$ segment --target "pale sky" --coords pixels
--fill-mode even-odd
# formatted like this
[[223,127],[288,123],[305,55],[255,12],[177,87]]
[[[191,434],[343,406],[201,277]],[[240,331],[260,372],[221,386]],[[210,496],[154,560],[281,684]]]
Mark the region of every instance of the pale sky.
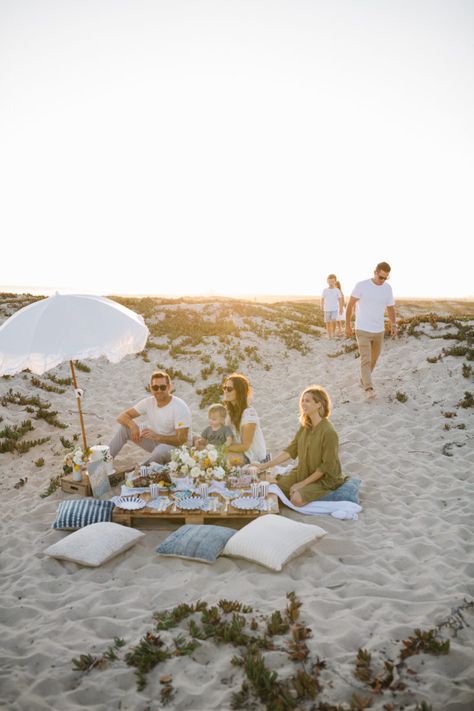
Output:
[[329,272],[336,272],[347,294],[358,280],[371,277],[375,263],[384,260],[392,265],[391,283],[396,296],[464,297],[473,295],[474,187],[474,5],[472,0],[98,0],[0,0],[0,285],[38,286],[95,293],[320,295]]

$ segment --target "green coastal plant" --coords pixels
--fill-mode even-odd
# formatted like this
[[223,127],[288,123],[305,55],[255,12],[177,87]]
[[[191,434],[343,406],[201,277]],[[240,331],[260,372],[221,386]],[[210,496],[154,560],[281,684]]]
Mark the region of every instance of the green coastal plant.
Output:
[[82,372],[87,373],[91,372],[91,367],[85,364],[78,360],[77,360],[73,362],[76,369]]
[[212,404],[220,402],[222,397],[221,383],[215,383],[202,388],[196,390],[197,394],[202,396],[201,400],[199,405],[200,409],[204,409]]
[[211,362],[207,367],[202,368],[200,372],[201,378],[203,380],[207,380],[210,375],[214,372],[215,368],[215,363]]
[[22,405],[30,407],[34,407],[42,409],[46,409],[50,407],[51,403],[42,400],[36,396],[26,396],[19,392],[13,392],[12,388],[10,388],[5,395],[0,397],[0,404],[7,408],[9,404]]
[[71,377],[61,378],[58,377],[53,374],[50,374],[46,376],[48,379],[58,385],[63,386],[68,386],[72,385],[72,379]]
[[16,451],[20,454],[26,453],[27,452],[34,447],[42,445],[50,441],[51,437],[43,437],[45,438],[40,438],[33,440],[27,440],[18,442],[16,447]]
[[35,420],[43,419],[49,424],[55,427],[62,429],[66,429],[67,425],[61,422],[57,417],[59,411],[53,411],[45,409],[39,409],[36,411]]
[[54,385],[49,385],[43,382],[37,377],[32,377],[31,382],[32,386],[43,390],[47,392],[51,392],[59,394],[62,394],[66,392],[64,388],[61,388]]
[[395,396],[396,400],[402,403],[404,403],[408,400],[408,396],[403,392],[401,391],[397,391]]
[[474,407],[474,396],[471,392],[465,391],[464,396],[464,398],[460,401],[459,401],[457,406],[463,408],[469,408]]
[[337,351],[337,352],[331,354],[327,354],[327,357],[331,358],[335,358],[345,354],[350,353],[356,351],[358,352],[358,345],[356,341],[355,340],[349,344],[344,345],[342,349]]
[[[179,380],[193,384],[195,383],[195,379],[179,370],[172,367],[167,367],[163,364],[157,363],[156,366],[156,370],[164,371],[168,374],[171,380]],[[150,387],[149,385],[145,388],[150,392]]]
[[61,487],[61,479],[63,475],[61,474],[51,478],[46,489],[40,494],[40,498],[46,498],[55,492],[59,488]]
[[[334,688],[328,675],[330,670],[326,661],[313,657],[304,640],[311,636],[311,630],[300,621],[301,603],[294,592],[287,593],[287,606],[283,612],[277,611],[262,616],[261,628],[253,615],[254,609],[237,601],[223,600],[210,607],[204,600],[192,605],[183,603],[170,610],[154,613],[155,630],[148,632],[120,658],[119,651],[124,645],[123,640],[109,647],[103,655],[83,654],[72,660],[74,670],[84,674],[105,668],[109,663],[124,663],[135,669],[138,691],[145,689],[149,675],[157,666],[177,657],[191,656],[201,643],[222,645],[228,644],[238,648],[238,652],[232,657],[231,664],[243,677],[240,688],[233,691],[230,705],[231,709],[251,709],[262,707],[269,711],[289,711],[298,709],[310,711],[342,711],[349,706],[320,700],[320,694]],[[416,629],[413,635],[403,640],[396,659],[386,659],[378,672],[373,671],[373,656],[365,649],[359,649],[354,660],[354,675],[365,694],[353,692],[349,708],[354,711],[368,708],[386,692],[397,693],[407,688],[413,674],[406,664],[408,658],[417,654],[446,655],[450,650],[449,640],[441,638],[441,630],[448,629],[455,635],[468,625],[463,614],[474,606],[474,602],[465,600],[447,618],[429,630]],[[265,652],[284,652],[293,666],[289,674],[284,675],[270,666],[270,659]],[[169,631],[187,622],[191,638],[181,633],[176,636],[161,636],[160,632]],[[160,684],[171,686],[172,678],[168,673],[159,677]],[[424,702],[415,707],[421,711],[427,711],[431,707]],[[387,703],[382,708],[395,711],[393,704]],[[164,698],[170,698],[178,691],[173,688]],[[326,673],[327,682],[323,685],[321,677],[322,670]]]
[[94,656],[90,654],[83,654],[78,657],[72,659],[73,670],[87,673],[94,668],[102,669],[106,667],[108,662],[112,662],[118,660],[118,651],[125,646],[125,640],[115,637],[113,645],[109,646],[103,654],[99,656]]
[[429,357],[426,358],[427,362],[431,363],[435,363],[439,362],[442,358],[442,354],[438,354],[437,356]]
[[462,369],[462,373],[463,377],[468,378],[469,378],[473,375],[473,371],[472,366],[467,364],[468,363],[463,363]]
[[27,432],[31,432],[34,428],[29,418],[18,425],[5,426],[0,432],[0,453],[13,452],[20,454],[26,453],[32,448],[43,444],[49,441],[51,437],[40,438],[33,440],[26,440],[22,439]]

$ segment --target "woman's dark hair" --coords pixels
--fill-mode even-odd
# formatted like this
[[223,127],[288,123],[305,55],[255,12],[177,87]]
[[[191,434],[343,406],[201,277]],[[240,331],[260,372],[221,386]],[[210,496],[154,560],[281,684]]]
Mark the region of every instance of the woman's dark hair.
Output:
[[240,430],[240,425],[243,412],[248,406],[248,401],[252,393],[250,383],[246,376],[238,373],[233,373],[225,378],[225,383],[231,382],[236,391],[236,399],[234,404],[224,400],[224,403],[232,423],[238,433]]
[[344,299],[344,296],[341,285],[339,281],[340,280],[336,280],[336,288],[338,288],[340,290],[343,297]]
[[320,416],[324,419],[329,417],[331,410],[331,403],[328,392],[321,385],[311,385],[302,392],[300,398],[300,424],[304,427],[312,427],[312,422],[308,415],[303,412],[301,405],[304,395],[310,394],[316,403],[320,404]]

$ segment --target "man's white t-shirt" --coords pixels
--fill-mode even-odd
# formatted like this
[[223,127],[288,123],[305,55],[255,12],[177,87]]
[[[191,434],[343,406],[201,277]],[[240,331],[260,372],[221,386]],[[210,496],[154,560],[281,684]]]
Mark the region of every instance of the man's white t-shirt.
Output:
[[[246,424],[253,423],[256,425],[254,436],[250,448],[244,453],[248,458],[250,462],[262,462],[266,456],[266,446],[258,415],[256,411],[253,407],[248,407],[242,412],[241,427]],[[241,443],[240,432],[237,432],[234,425],[230,421],[230,425],[233,431],[236,444],[237,443]]]
[[384,331],[384,313],[386,307],[395,305],[391,286],[386,282],[380,285],[376,285],[371,278],[357,283],[353,290],[351,295],[358,300],[356,304],[356,312],[355,329],[375,333],[379,333]]
[[145,417],[149,428],[158,434],[168,436],[173,436],[176,430],[189,427],[188,442],[192,443],[192,434],[191,430],[192,420],[191,412],[187,404],[181,399],[175,396],[171,396],[171,401],[163,407],[158,407],[155,397],[151,396],[139,401],[133,408],[140,414]]
[[337,287],[331,288],[328,287],[323,290],[322,297],[324,300],[324,311],[339,311],[339,299],[343,297],[342,293]]

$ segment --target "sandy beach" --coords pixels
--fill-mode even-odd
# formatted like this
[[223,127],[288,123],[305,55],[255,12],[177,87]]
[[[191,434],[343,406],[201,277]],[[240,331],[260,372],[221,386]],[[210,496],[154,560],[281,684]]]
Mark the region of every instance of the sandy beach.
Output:
[[[130,299],[126,304],[145,315],[154,346],[113,366],[104,359],[87,361],[90,372],[78,372],[89,444],[108,443],[119,412],[143,398],[150,374],[156,366],[173,369],[175,394],[184,399],[192,410],[194,432],[199,432],[208,424],[201,390],[221,383],[224,376],[235,368],[249,377],[268,448],[274,455],[290,442],[298,426],[298,399],[303,387],[315,382],[327,388],[334,404],[331,418],[340,438],[340,457],[345,474],[361,478],[361,512],[357,520],[338,520],[328,515],[309,517],[284,508],[281,515],[326,529],[327,535],[277,573],[250,562],[220,556],[214,565],[157,556],[155,549],[168,533],[150,530],[132,549],[95,570],[45,557],[44,549],[69,534],[51,529],[59,502],[69,497],[59,489],[42,499],[50,478],[60,475],[65,449],[59,438],[70,440],[80,431],[72,386],[51,393],[34,384],[31,372],[0,379],[0,430],[31,419],[34,428],[19,440],[50,439],[24,452],[1,452],[1,570],[0,707],[10,711],[151,710],[162,708],[160,675],[170,675],[174,692],[167,708],[179,710],[228,710],[243,681],[243,671],[230,663],[237,649],[205,640],[191,655],[168,660],[149,673],[146,688],[138,691],[133,668],[120,659],[86,673],[73,670],[72,660],[82,654],[102,655],[115,638],[124,638],[127,651],[153,626],[152,614],[185,602],[235,600],[254,608],[256,617],[285,609],[289,592],[294,591],[302,604],[301,619],[313,632],[307,643],[312,660],[324,660],[320,693],[297,708],[358,709],[356,698],[371,699],[373,709],[468,711],[474,707],[473,572],[473,408],[461,406],[466,392],[474,392],[472,363],[467,356],[442,355],[442,350],[467,343],[443,337],[460,333],[456,324],[439,321],[406,325],[397,340],[387,338],[374,378],[378,398],[369,404],[358,384],[359,372],[354,350],[345,353],[346,339],[327,340],[322,325],[311,319],[316,307],[309,303],[264,304],[205,300],[156,302]],[[399,673],[401,684],[375,694],[354,674],[354,660],[360,648],[371,653],[373,674],[383,671],[385,661],[395,662],[404,638],[439,626],[440,639],[451,642],[448,656],[421,654],[411,657]],[[48,401],[65,430],[38,419],[4,396],[11,392]],[[286,655],[275,650],[266,660],[283,678],[295,672]],[[437,314],[470,315],[471,334],[474,321],[473,302],[445,304]],[[1,295],[0,316],[2,322],[29,298]],[[128,445],[118,457],[117,467],[140,461],[140,451]],[[38,378],[42,384],[55,385],[46,375],[68,378],[68,363]],[[397,313],[407,318],[421,311],[408,301]],[[174,629],[162,636],[171,640]],[[462,607],[462,617],[451,615]]]

